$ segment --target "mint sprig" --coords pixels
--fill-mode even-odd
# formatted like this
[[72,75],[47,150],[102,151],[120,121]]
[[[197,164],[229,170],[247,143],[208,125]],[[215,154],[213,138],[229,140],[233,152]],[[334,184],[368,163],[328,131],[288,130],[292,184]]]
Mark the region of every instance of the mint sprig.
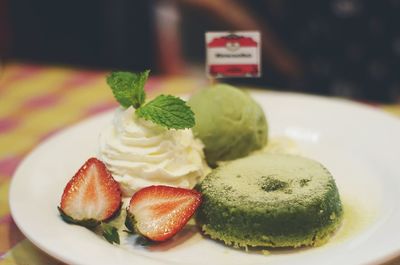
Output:
[[136,114],[140,117],[153,122],[160,125],[168,128],[181,129],[190,128],[194,126],[195,124],[194,114],[189,106],[180,98],[169,95],[160,95],[154,99],[143,106],[136,110]]
[[138,108],[145,102],[145,97],[144,84],[146,83],[150,70],[146,70],[140,73],[120,72],[112,72],[107,78],[107,83],[111,88],[115,98],[123,107],[127,108],[131,106]]
[[116,99],[123,107],[127,108],[132,106],[136,109],[135,114],[144,119],[169,129],[181,129],[190,128],[195,125],[195,121],[194,114],[190,107],[180,98],[169,95],[161,95],[150,101],[144,104],[146,96],[144,89],[145,82],[147,81],[149,70],[140,73],[118,72],[111,73],[107,78],[107,83],[111,88]]

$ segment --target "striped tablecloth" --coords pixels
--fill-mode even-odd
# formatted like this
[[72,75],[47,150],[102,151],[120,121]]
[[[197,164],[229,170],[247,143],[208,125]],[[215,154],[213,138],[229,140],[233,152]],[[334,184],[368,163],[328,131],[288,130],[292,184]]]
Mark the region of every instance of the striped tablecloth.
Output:
[[[14,265],[61,264],[39,250],[24,237],[16,226],[10,214],[8,202],[8,192],[11,178],[14,171],[25,155],[42,141],[58,131],[68,126],[95,114],[116,107],[117,105],[105,81],[105,72],[100,72],[54,67],[48,67],[20,64],[8,64],[0,70],[0,257],[0,265]],[[147,92],[150,96],[155,93],[181,94],[190,92],[205,85],[206,81],[191,78],[173,77],[151,77],[146,86]],[[377,106],[400,116],[400,105],[393,106]]]

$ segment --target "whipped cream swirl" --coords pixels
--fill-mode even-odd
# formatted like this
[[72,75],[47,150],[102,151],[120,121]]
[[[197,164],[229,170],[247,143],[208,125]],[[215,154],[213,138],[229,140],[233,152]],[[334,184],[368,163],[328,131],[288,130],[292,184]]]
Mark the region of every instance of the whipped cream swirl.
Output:
[[124,196],[130,196],[140,188],[152,185],[166,185],[187,188],[193,188],[196,183],[210,171],[204,159],[203,146],[200,140],[194,138],[191,129],[179,130],[167,129],[145,120],[137,117],[134,113],[134,108],[131,107],[127,109],[118,108],[115,113],[113,123],[104,129],[100,135],[100,147],[99,158],[104,162],[115,178],[120,183]]

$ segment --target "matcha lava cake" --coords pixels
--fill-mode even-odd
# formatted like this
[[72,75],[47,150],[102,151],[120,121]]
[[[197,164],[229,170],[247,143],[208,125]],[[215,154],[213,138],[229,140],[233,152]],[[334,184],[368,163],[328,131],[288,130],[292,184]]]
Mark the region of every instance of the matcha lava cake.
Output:
[[196,215],[196,219],[204,233],[227,244],[236,247],[293,247],[319,245],[325,241],[333,231],[337,229],[341,222],[342,216],[342,207],[336,184],[328,170],[319,163],[303,157],[289,155],[269,154],[263,154],[255,155],[229,162],[216,169],[205,178],[196,188],[203,194],[203,203]]

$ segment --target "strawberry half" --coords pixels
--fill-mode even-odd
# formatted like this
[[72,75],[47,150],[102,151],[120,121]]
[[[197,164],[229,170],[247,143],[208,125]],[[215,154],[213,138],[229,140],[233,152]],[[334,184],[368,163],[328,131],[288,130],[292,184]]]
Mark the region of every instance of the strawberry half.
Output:
[[103,162],[95,158],[89,158],[85,163],[68,183],[65,188],[62,196],[60,205],[58,208],[64,221],[85,226],[91,228],[97,226],[100,222],[109,219],[119,211],[121,204],[121,193],[119,185],[112,177]]
[[198,191],[187,189],[165,186],[150,186],[137,191],[132,197],[127,211],[127,215],[125,225],[132,232],[136,232],[153,241],[163,241],[172,237],[181,230],[198,208],[202,200],[201,195]]

